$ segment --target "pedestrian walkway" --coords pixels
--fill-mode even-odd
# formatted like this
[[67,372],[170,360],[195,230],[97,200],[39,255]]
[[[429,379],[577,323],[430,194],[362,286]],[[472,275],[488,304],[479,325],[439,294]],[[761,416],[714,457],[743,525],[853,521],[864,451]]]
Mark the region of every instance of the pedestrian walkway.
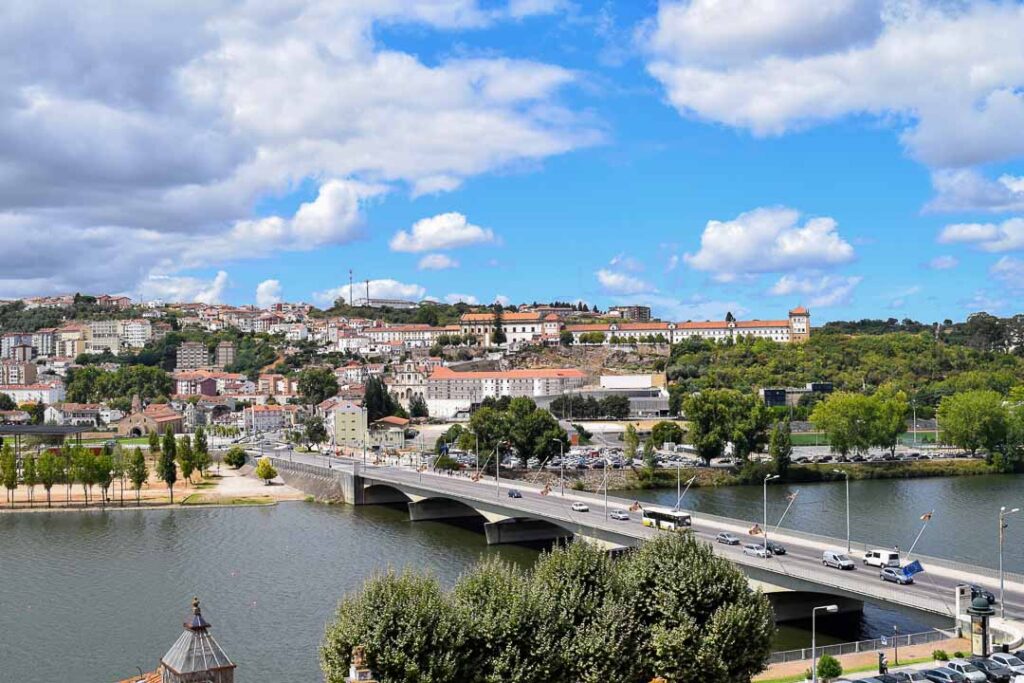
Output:
[[[936,650],[945,650],[951,657],[955,651],[970,652],[970,642],[965,639],[951,639],[947,640],[899,648],[899,660],[905,662],[931,657],[932,652]],[[792,680],[792,677],[808,671],[811,665],[809,660],[773,664],[752,680],[756,682],[761,681]],[[837,656],[845,672],[855,673],[859,669],[866,673],[877,672],[877,651]],[[892,647],[885,650],[891,669],[896,667]],[[856,677],[843,674],[847,678]]]

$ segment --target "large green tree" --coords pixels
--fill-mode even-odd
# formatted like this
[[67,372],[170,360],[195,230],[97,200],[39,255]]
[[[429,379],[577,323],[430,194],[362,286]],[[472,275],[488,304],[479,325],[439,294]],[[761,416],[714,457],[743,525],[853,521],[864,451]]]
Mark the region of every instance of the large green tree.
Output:
[[59,480],[62,473],[62,468],[56,455],[52,452],[47,450],[40,456],[38,464],[38,472],[39,480],[46,493],[47,503],[47,507],[51,507],[51,490],[55,483]]
[[874,428],[873,445],[888,449],[893,456],[902,435],[907,429],[907,419],[910,413],[910,407],[906,394],[890,383],[881,386],[872,396],[875,403],[875,424]]
[[170,427],[167,427],[164,434],[162,446],[157,465],[157,477],[166,484],[168,489],[171,503],[173,504],[173,487],[177,480],[177,469],[175,461],[177,454],[177,446],[174,434]]
[[13,495],[18,483],[18,475],[16,455],[11,447],[10,443],[4,443],[0,452],[0,478],[6,490],[8,502],[13,506]]
[[141,487],[145,484],[148,479],[149,474],[147,465],[141,449],[136,445],[128,462],[127,469],[127,475],[132,484],[132,487],[135,492],[137,505],[140,505],[140,497]]
[[1008,431],[1008,412],[1002,396],[995,391],[978,390],[964,392],[944,397],[940,403],[937,416],[942,442],[965,449],[973,455],[980,449],[986,450],[990,455],[998,450],[1005,444]]
[[776,474],[784,478],[788,472],[792,457],[791,423],[787,420],[775,424],[772,430],[769,445],[769,454]]
[[850,454],[867,452],[877,440],[877,401],[871,397],[851,392],[835,392],[815,406],[810,418],[815,427],[825,434],[829,441],[830,449],[844,458]]
[[743,398],[740,392],[728,389],[707,390],[687,397],[683,400],[683,410],[685,417],[689,422],[689,430],[690,440],[700,458],[709,464],[713,458],[722,457],[726,445],[734,435],[734,417]]
[[684,430],[680,427],[678,423],[671,421],[660,421],[653,426],[651,432],[651,438],[655,445],[659,447],[666,443],[677,444],[683,443],[684,435]]
[[314,367],[305,369],[298,374],[298,390],[305,403],[316,405],[331,397],[337,395],[339,387],[337,379],[334,373],[331,369],[323,367]]

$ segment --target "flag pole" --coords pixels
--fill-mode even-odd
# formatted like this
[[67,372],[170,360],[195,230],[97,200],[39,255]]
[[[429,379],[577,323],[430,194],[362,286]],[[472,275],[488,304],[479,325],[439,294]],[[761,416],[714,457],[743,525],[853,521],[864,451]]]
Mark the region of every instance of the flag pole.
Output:
[[778,532],[782,522],[795,501],[800,490],[796,490],[794,493],[788,496],[789,500],[787,507],[783,513],[775,527],[775,531]]
[[911,547],[907,552],[907,560],[909,560],[914,550],[924,531],[930,522],[934,511],[930,511],[921,516],[921,520],[924,522]]

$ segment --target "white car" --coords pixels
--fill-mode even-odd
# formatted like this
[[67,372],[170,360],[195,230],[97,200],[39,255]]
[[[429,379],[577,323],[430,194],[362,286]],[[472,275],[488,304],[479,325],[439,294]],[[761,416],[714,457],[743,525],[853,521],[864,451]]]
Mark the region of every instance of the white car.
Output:
[[886,567],[900,567],[901,563],[898,551],[873,549],[866,552],[863,559],[865,565],[881,568]]
[[997,662],[1010,669],[1015,674],[1024,674],[1024,661],[1012,654],[1006,653],[994,653],[989,658]]
[[582,502],[574,502],[571,506],[571,510],[575,512],[589,512],[589,506]]
[[958,673],[968,681],[975,683],[985,683],[988,679],[985,673],[966,660],[960,659],[953,659],[946,663],[945,667]]
[[771,552],[765,549],[764,545],[753,543],[744,544],[743,550],[743,554],[758,557],[765,558],[771,556]]
[[630,518],[627,512],[620,510],[613,510],[609,515],[610,518],[617,521],[628,521]]
[[740,542],[738,538],[732,534],[728,532],[720,532],[716,537],[716,542],[728,545],[739,545]]

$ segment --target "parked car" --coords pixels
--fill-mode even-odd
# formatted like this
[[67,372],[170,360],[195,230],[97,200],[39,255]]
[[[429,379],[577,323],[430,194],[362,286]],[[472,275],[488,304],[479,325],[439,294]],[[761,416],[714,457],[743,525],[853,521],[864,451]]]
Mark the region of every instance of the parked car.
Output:
[[628,521],[630,518],[627,512],[623,510],[614,510],[608,515],[611,519],[619,521]]
[[1013,654],[997,652],[991,655],[991,659],[1010,669],[1010,671],[1016,674],[1024,674],[1024,660]]
[[919,681],[926,681],[928,680],[923,671],[897,671],[887,675],[897,683],[911,683]]
[[946,667],[941,668],[924,671],[925,678],[934,683],[965,683],[967,680],[963,675]]
[[987,681],[994,683],[1009,683],[1014,676],[1013,672],[1006,666],[990,658],[972,657],[969,661],[971,664],[984,673]]
[[947,668],[960,674],[968,681],[972,683],[985,683],[988,679],[985,673],[969,661],[962,659],[953,659],[946,663]]
[[571,506],[571,510],[575,512],[589,512],[589,506],[582,502],[576,501]]
[[843,570],[851,570],[855,569],[855,563],[846,555],[840,551],[836,550],[827,550],[823,552],[822,559],[823,565]]
[[732,534],[728,532],[720,532],[716,537],[716,542],[728,545],[739,545],[740,542],[738,538]]
[[771,551],[766,549],[762,544],[748,543],[743,546],[743,553],[747,555],[764,558],[771,556]]
[[785,547],[780,544],[773,541],[768,541],[767,546],[769,551],[774,555],[786,555],[787,552]]
[[510,498],[522,498],[522,493],[517,489],[509,489],[507,492],[507,496]]
[[884,567],[880,572],[880,577],[883,581],[896,583],[900,585],[906,585],[914,583],[913,576],[905,575],[898,567]]
[[866,552],[862,561],[866,565],[878,567],[900,567],[900,559],[898,551],[892,550],[885,550],[873,549]]

